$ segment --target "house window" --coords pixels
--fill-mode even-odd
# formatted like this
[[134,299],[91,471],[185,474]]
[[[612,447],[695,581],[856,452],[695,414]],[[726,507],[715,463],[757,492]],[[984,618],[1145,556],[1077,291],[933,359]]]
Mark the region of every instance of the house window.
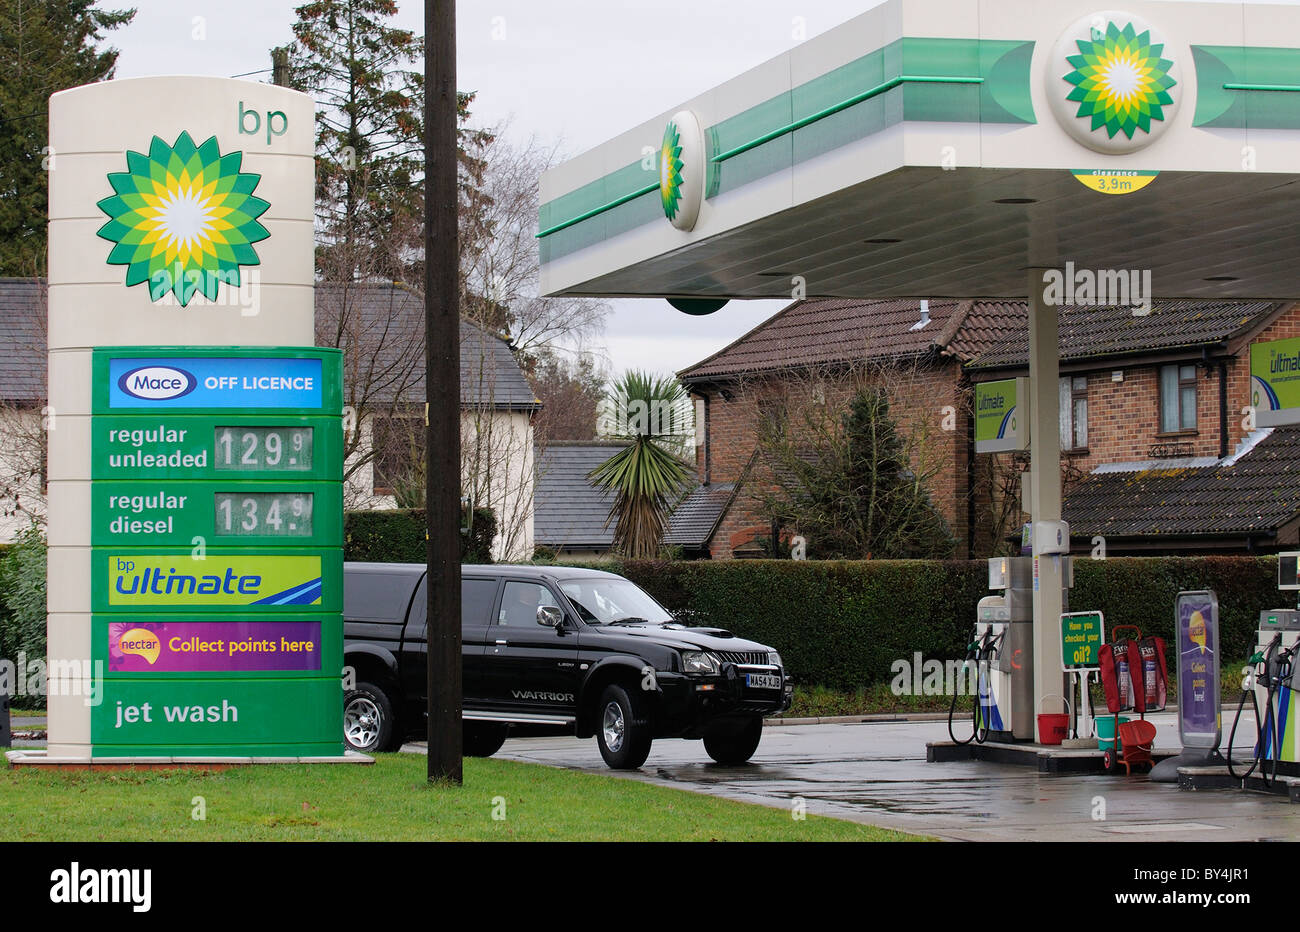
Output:
[[1162,366],[1160,370],[1160,433],[1172,433],[1197,430],[1197,391],[1196,368],[1194,364]]
[[1082,450],[1088,447],[1088,408],[1087,375],[1062,377],[1059,382],[1060,442],[1062,450]]
[[416,485],[422,481],[419,469],[424,445],[423,423],[421,418],[407,416],[375,417],[372,430],[373,458],[372,465],[374,494],[406,496],[417,492]]

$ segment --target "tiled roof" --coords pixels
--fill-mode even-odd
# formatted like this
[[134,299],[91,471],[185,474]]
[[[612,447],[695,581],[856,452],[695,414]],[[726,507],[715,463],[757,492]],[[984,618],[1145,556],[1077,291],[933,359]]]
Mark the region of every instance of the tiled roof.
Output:
[[[387,404],[397,400],[421,403],[424,399],[424,309],[422,296],[400,286],[383,283],[364,283],[348,285],[318,284],[315,289],[317,344],[336,345],[339,316],[344,316],[343,337],[339,342],[345,353],[345,382],[364,382],[372,403]],[[460,330],[460,390],[462,405],[483,405],[501,409],[531,410],[540,406],[514,356],[506,339],[462,318]]]
[[[835,298],[796,302],[714,355],[679,373],[686,384],[797,367],[918,356],[935,349],[949,351],[970,368],[1026,367],[1028,348],[1028,315],[1025,301],[935,299],[928,301],[931,323],[919,330],[909,329],[919,321],[919,302],[915,299],[858,300]],[[1291,302],[1156,299],[1149,315],[1134,316],[1129,306],[1061,307],[1059,333],[1062,360],[1080,360],[1206,346],[1234,338],[1281,313]]]
[[[1232,337],[1283,310],[1290,302],[1161,300],[1156,299],[1148,316],[1134,316],[1130,307],[1086,307],[1068,306],[1061,308],[1059,322],[1060,358],[1067,360],[1114,356],[1215,344]],[[1025,301],[975,301],[948,348],[971,368],[1015,367],[1028,365],[1028,315]]]
[[[387,404],[397,399],[416,403],[424,401],[423,306],[421,297],[398,286],[380,283],[347,286],[323,284],[315,288],[317,345],[334,346],[342,307],[346,309],[341,343],[345,351],[345,383],[354,384],[363,379],[370,403]],[[45,283],[32,279],[0,278],[0,342],[7,350],[0,355],[0,400],[40,403],[45,398],[46,338]],[[531,410],[540,406],[505,339],[462,318],[460,339],[461,399],[464,405],[480,404],[501,409]]]
[[664,539],[664,544],[692,549],[701,549],[705,547],[733,495],[734,482],[698,486],[690,491],[673,512]]
[[44,281],[30,279],[0,278],[0,343],[5,349],[0,355],[0,400],[22,403],[43,403],[46,397],[46,357],[47,349]]
[[679,373],[685,383],[705,381],[712,377],[725,377],[794,367],[823,365],[849,361],[916,356],[945,345],[945,329],[958,321],[966,303],[953,299],[937,299],[928,301],[930,323],[918,330],[910,329],[920,321],[920,303],[915,299],[864,300],[836,298],[795,302],[714,355]]
[[612,545],[614,526],[604,527],[613,499],[612,493],[592,485],[587,478],[589,473],[624,447],[621,443],[571,443],[550,444],[540,455],[534,497],[534,539],[538,545],[555,548],[605,550]]
[[[614,526],[604,527],[613,499],[611,492],[593,486],[587,478],[589,473],[623,448],[625,444],[598,442],[554,442],[541,453],[534,502],[534,537],[538,545],[573,550],[604,550],[612,546]],[[734,483],[694,487],[681,499],[672,514],[663,540],[666,545],[696,549],[703,548],[731,498]]]
[[1274,531],[1300,515],[1300,427],[1277,428],[1249,451],[1231,463],[1196,467],[1151,468],[1133,472],[1093,473],[1071,490],[1062,510],[1074,537],[1104,536],[1117,538],[1245,535]]

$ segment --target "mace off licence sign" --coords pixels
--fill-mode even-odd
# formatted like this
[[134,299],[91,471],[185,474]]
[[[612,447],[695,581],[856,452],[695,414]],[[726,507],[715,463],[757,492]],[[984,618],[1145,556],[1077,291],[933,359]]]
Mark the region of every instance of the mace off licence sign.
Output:
[[93,361],[91,524],[92,653],[105,667],[105,701],[91,711],[91,739],[97,756],[198,753],[225,756],[316,756],[341,754],[342,508],[341,357],[337,351],[313,348],[129,347],[96,349]]

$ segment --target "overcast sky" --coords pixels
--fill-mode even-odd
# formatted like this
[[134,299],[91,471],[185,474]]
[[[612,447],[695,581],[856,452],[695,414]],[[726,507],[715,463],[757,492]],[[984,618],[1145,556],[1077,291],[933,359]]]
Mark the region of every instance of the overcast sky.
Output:
[[[509,119],[511,135],[519,139],[534,135],[574,156],[799,44],[878,4],[876,0],[463,0],[458,3],[458,87],[478,93],[471,112],[475,123],[492,126]],[[269,49],[290,41],[295,0],[99,0],[101,8],[137,7],[133,24],[110,35],[110,42],[121,50],[118,77],[181,73],[232,76],[269,69]],[[616,372],[632,367],[674,372],[710,355],[778,310],[784,302],[734,302],[707,318],[686,317],[659,300],[617,301],[603,340]],[[423,2],[401,0],[397,25],[422,33]],[[267,80],[261,72],[249,80]]]
[[[475,124],[494,125],[509,120],[511,136],[521,139],[534,135],[574,156],[794,46],[797,24],[810,38],[875,5],[876,0],[744,0],[740,2],[665,0],[464,0],[458,3],[458,87],[478,93],[471,111]],[[137,7],[132,24],[111,34],[110,42],[121,50],[118,77],[184,73],[232,76],[269,69],[269,49],[289,42],[296,0],[99,0],[101,8]],[[710,355],[782,307],[785,302],[734,302],[710,317],[687,317],[659,300],[617,301],[602,340],[615,373],[632,367],[674,372]],[[422,33],[423,3],[401,0],[397,25]],[[255,73],[248,80],[267,80],[268,73]]]

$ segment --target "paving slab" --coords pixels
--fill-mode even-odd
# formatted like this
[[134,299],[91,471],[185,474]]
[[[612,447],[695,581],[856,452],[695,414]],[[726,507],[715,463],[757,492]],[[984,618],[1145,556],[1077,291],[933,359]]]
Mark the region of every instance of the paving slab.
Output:
[[[787,809],[801,798],[809,814],[826,815],[945,839],[1008,841],[1189,841],[1300,840],[1300,809],[1283,797],[1234,789],[1184,790],[1176,784],[1150,782],[1145,775],[1126,776],[1042,773],[1033,768],[977,761],[926,763],[926,743],[949,740],[946,722],[882,722],[848,724],[776,725],[766,728],[760,748],[749,765],[724,767],[711,762],[699,741],[657,740],[646,764],[638,771],[617,774],[604,766],[594,739],[528,738],[509,739],[497,756],[577,770],[608,774]],[[1158,747],[1179,746],[1175,716],[1155,715]],[[1243,720],[1236,756],[1249,754],[1242,734],[1254,727]]]

